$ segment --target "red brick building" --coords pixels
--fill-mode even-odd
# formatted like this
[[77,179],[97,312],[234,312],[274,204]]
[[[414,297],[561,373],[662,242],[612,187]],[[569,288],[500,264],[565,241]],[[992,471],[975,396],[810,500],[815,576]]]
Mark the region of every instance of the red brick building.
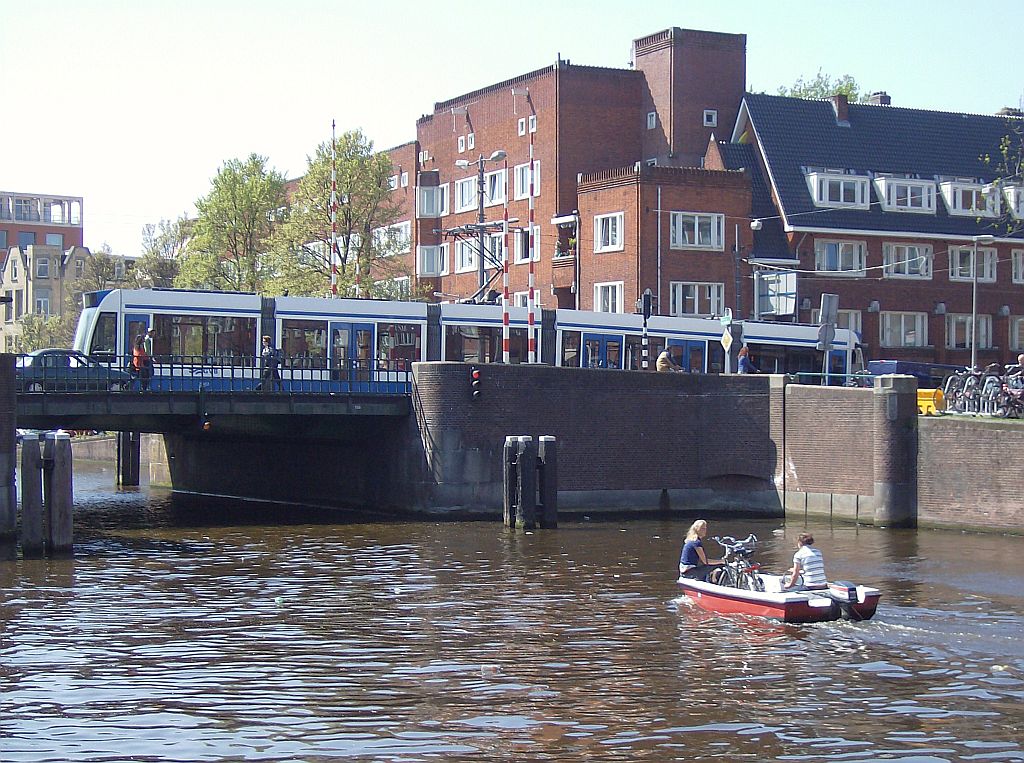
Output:
[[83,245],[83,198],[77,197],[0,191],[0,251],[5,257],[8,250],[13,247],[24,249],[29,246],[40,245],[56,246],[65,249]]

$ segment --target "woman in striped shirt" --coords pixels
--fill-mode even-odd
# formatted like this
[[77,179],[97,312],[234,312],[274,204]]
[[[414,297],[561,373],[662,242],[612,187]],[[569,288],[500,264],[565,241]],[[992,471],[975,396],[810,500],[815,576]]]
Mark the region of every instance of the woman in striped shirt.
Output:
[[802,577],[802,584],[797,588],[801,590],[827,588],[827,579],[825,574],[823,558],[821,552],[813,547],[814,539],[810,533],[803,533],[798,536],[797,550],[793,558],[793,567],[787,571],[788,579],[783,585],[783,589],[793,589],[798,579]]

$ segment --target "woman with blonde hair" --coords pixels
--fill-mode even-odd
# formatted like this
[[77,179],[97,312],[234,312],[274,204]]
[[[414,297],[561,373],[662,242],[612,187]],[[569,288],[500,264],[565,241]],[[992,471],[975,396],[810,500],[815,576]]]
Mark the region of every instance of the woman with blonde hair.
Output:
[[701,541],[707,536],[707,520],[699,519],[692,523],[687,533],[680,559],[679,566],[680,575],[687,578],[707,581],[709,574],[716,568],[723,564],[722,559],[708,560]]

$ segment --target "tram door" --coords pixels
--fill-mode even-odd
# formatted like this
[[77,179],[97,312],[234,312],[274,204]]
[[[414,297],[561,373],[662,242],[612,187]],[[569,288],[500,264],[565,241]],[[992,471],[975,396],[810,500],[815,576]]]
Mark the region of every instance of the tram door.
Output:
[[149,327],[149,316],[144,314],[124,314],[124,354],[129,358],[131,357],[134,344],[136,338],[141,335],[145,335]]
[[374,325],[369,323],[350,323],[330,322],[331,342],[331,379],[342,382],[343,390],[356,389],[359,382],[364,389],[371,380],[373,367],[373,345]]
[[693,373],[706,373],[705,359],[706,353],[706,343],[702,341],[683,340],[675,339],[668,339],[668,347],[678,347],[682,348],[682,352],[680,360],[680,365],[685,371]]
[[583,367],[592,368],[601,368],[622,369],[622,357],[623,337],[618,335],[594,334],[584,333],[583,338]]

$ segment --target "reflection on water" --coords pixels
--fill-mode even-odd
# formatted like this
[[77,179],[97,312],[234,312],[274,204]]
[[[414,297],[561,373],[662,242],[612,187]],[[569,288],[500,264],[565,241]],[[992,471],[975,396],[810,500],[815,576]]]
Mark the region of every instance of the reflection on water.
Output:
[[[681,598],[672,578],[682,535],[690,521],[565,521],[557,531],[510,535],[497,523],[379,523],[360,517],[316,514],[111,491],[112,474],[76,474],[76,556],[69,560],[0,560],[0,757],[4,760],[275,760],[573,760],[1024,761],[1024,569],[1014,554],[1020,539],[928,531],[885,531],[841,525],[811,525],[832,577],[877,583],[886,593],[875,621],[797,626],[709,614]],[[712,520],[712,533],[757,534],[766,542],[759,558],[772,569],[787,567],[798,528],[773,521]]]

